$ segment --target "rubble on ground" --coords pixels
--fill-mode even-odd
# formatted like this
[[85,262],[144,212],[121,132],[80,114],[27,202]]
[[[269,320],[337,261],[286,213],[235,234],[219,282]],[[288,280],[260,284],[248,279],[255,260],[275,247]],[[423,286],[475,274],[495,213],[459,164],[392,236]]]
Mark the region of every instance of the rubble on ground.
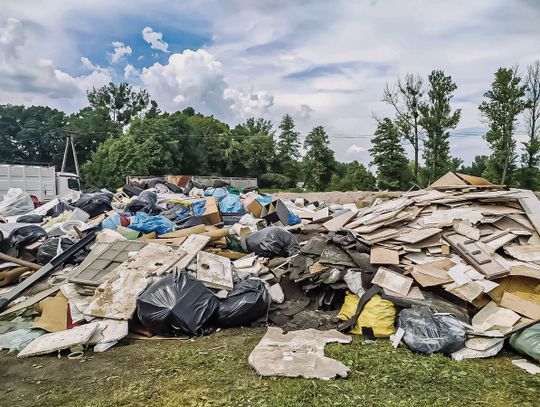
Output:
[[[329,378],[346,375],[349,369],[335,360],[324,358],[324,344],[330,341],[349,342],[343,331],[370,340],[385,338],[421,354],[444,353],[457,360],[494,356],[507,344],[536,362],[540,353],[540,202],[532,191],[504,188],[477,177],[450,172],[424,190],[411,191],[372,202],[333,204],[297,198],[289,201],[258,193],[256,187],[242,192],[223,184],[210,186],[194,183],[166,190],[124,188],[118,191],[94,190],[57,198],[44,204],[30,207],[31,198],[22,190],[12,189],[0,204],[0,347],[20,352],[21,357],[64,351],[75,357],[90,346],[101,352],[127,338],[207,335],[221,328],[240,326],[271,326],[248,360],[261,374]],[[280,349],[279,342],[296,349],[295,338],[303,338],[297,352]],[[530,366],[516,360],[516,365],[533,372]],[[320,371],[306,368],[308,363],[319,365]]]

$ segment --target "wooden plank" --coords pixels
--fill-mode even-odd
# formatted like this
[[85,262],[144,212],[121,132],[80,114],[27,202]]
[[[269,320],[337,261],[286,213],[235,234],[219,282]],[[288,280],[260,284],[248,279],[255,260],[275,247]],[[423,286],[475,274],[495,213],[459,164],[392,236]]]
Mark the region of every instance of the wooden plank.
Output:
[[230,259],[207,252],[202,251],[197,254],[197,279],[199,280],[208,287],[227,290],[233,290],[233,284],[231,264]]
[[20,302],[0,313],[0,317],[14,313],[25,309],[54,294],[60,289],[60,286],[55,286],[46,289]]
[[185,269],[195,258],[199,252],[199,251],[203,249],[210,240],[210,237],[197,234],[193,234],[188,237],[182,244],[179,249],[178,248],[179,253],[186,253],[178,262],[176,266],[181,269]]
[[203,233],[206,231],[205,225],[200,224],[202,225],[198,225],[188,228],[179,230],[164,234],[160,235],[159,238],[164,239],[186,237],[194,234]]
[[413,279],[383,267],[380,267],[374,277],[372,283],[405,296],[407,295],[413,283]]
[[399,252],[396,250],[389,249],[378,246],[371,247],[370,260],[370,264],[384,264],[399,265]]

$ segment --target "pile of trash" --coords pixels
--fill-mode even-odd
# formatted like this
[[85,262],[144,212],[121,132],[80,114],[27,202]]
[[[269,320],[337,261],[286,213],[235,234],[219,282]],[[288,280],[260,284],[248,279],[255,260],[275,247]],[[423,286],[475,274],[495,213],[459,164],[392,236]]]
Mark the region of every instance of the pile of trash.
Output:
[[[328,378],[347,375],[347,366],[323,356],[325,342],[351,342],[348,333],[370,340],[389,337],[395,347],[401,344],[421,354],[444,353],[457,360],[496,356],[506,343],[532,360],[540,361],[540,200],[529,190],[506,189],[477,177],[450,172],[426,189],[407,192],[392,200],[376,199],[367,206],[275,199],[252,188],[242,191],[222,185],[206,186],[192,183],[163,191],[149,186],[145,189],[126,187],[119,191],[93,190],[74,196],[62,197],[41,205],[22,191],[12,190],[0,205],[0,237],[0,347],[19,351],[20,358],[68,349],[76,356],[92,344],[94,351],[103,351],[127,337],[137,339],[165,336],[197,336],[236,326],[270,326],[267,334],[249,357],[250,362],[261,374]],[[322,370],[307,372],[301,365],[308,363],[301,351],[282,358],[290,342],[319,349],[309,357],[318,358]],[[539,370],[537,366],[524,359],[513,362],[531,373]],[[272,369],[263,361],[273,359]]]

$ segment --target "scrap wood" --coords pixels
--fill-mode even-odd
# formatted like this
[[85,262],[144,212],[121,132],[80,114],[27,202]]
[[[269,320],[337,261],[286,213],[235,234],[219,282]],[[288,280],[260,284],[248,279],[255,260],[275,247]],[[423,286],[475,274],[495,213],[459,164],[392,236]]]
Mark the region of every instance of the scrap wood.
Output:
[[60,288],[60,284],[55,286],[51,287],[40,292],[19,302],[0,313],[0,317],[2,317],[14,313],[21,311],[56,293]]
[[42,266],[38,264],[14,257],[8,255],[2,252],[0,252],[0,260],[7,262],[15,263],[21,266],[23,266],[29,268],[33,270],[39,270]]
[[230,259],[206,252],[200,251],[197,255],[197,279],[207,286],[212,288],[228,290],[233,290],[233,282],[231,264]]
[[184,269],[194,260],[197,255],[206,245],[210,241],[210,237],[198,234],[192,234],[184,241],[176,253],[183,256],[176,264],[176,267],[180,269]]

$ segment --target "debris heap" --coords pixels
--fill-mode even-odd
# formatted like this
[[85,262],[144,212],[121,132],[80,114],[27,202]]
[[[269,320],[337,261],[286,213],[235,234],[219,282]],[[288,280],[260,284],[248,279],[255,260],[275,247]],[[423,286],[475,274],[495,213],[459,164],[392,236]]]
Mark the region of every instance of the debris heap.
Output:
[[[12,327],[0,337],[0,347],[21,350],[19,356],[39,355],[79,345],[95,345],[94,351],[102,351],[126,337],[141,338],[154,335],[181,336],[206,335],[221,327],[275,325],[287,331],[314,329],[357,334],[369,339],[390,337],[395,347],[401,343],[418,353],[446,353],[457,359],[495,356],[503,347],[506,337],[515,349],[538,361],[540,353],[540,200],[529,190],[506,189],[478,177],[449,173],[424,190],[411,191],[389,201],[378,198],[362,208],[353,203],[342,205],[320,202],[280,200],[257,192],[256,187],[244,192],[222,185],[206,186],[193,183],[164,190],[134,188],[128,185],[115,193],[100,190],[58,199],[28,211],[23,191],[11,191],[9,198],[16,203],[0,205],[8,216],[0,228],[3,240],[0,246],[0,286],[7,287],[0,294],[1,317]],[[303,367],[284,364],[274,374],[299,375]],[[258,346],[250,358],[256,369],[264,365]],[[309,377],[331,378],[327,372]],[[345,375],[345,367],[334,374]],[[337,332],[328,335],[341,338]]]

